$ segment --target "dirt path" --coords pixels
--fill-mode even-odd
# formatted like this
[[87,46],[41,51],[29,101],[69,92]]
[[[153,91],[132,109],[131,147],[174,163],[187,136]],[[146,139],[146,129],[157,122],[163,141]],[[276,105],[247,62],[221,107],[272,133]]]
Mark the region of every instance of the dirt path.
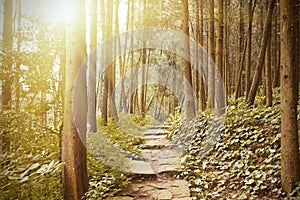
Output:
[[179,164],[181,152],[176,146],[172,145],[166,137],[167,132],[165,127],[152,127],[143,133],[142,137],[145,139],[145,143],[141,146],[142,150],[142,159],[128,159],[128,170],[127,172],[135,174],[135,177],[133,183],[119,194],[119,196],[107,198],[107,200],[183,200],[191,200],[189,189],[187,181],[175,178],[180,171],[180,164]]

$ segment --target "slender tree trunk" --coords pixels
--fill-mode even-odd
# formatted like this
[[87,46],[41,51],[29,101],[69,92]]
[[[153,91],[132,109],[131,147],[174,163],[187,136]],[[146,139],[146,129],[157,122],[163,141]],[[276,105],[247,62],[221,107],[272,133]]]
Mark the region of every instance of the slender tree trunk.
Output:
[[299,18],[297,1],[291,0],[280,0],[281,29],[280,33],[281,43],[281,83],[281,179],[283,190],[289,194],[292,190],[294,186],[300,179],[300,166],[299,155],[298,132],[297,112],[298,94],[298,86],[299,60]]
[[[280,21],[280,7],[281,6],[277,6],[277,12],[275,16],[275,34],[274,32],[275,38],[275,51],[274,53],[276,58],[275,59],[274,70],[274,74],[273,83],[272,83],[274,88],[277,87],[279,87],[280,83],[280,38],[278,33],[280,32],[280,26],[278,22]],[[280,0],[276,0],[278,1],[278,5]]]
[[[12,29],[13,17],[13,2],[10,0],[4,0],[4,13],[3,34],[3,45],[4,51],[7,55],[11,54],[13,46],[13,33]],[[7,72],[7,76],[2,80],[2,108],[5,109],[10,109],[11,105],[12,95],[12,81]],[[5,133],[2,134],[2,152],[6,152],[9,151],[10,145],[10,139],[9,134],[5,132]],[[11,59],[7,59],[3,64],[5,69],[8,73],[11,70],[12,66],[12,61]],[[8,58],[11,56],[7,56]]]
[[[215,38],[214,17],[214,0],[209,0],[209,53],[210,57],[214,62],[215,60]],[[212,109],[216,106],[214,106],[215,100],[215,67],[213,63],[209,62],[208,65],[208,94],[207,107],[211,109]]]
[[145,117],[146,113],[146,101],[145,97],[146,89],[146,59],[147,54],[146,49],[141,50],[142,52],[142,78],[141,95],[140,93],[141,97],[141,101],[140,99],[141,107],[141,114],[143,118]]
[[86,59],[85,12],[85,1],[81,0],[68,0],[68,9],[70,12],[70,18],[67,22],[66,45],[66,56],[67,60],[66,77],[66,86],[65,93],[63,129],[62,144],[62,162],[64,163],[63,174],[63,195],[65,200],[81,200],[88,188],[88,181],[86,161],[86,140],[85,142],[87,111],[86,70],[85,67],[80,67]]
[[[18,17],[17,21],[18,26],[17,41],[17,51],[20,56],[21,54],[21,26],[22,12],[21,7],[22,9],[21,0],[19,0],[17,1]],[[21,87],[19,83],[20,79],[20,75],[21,71],[20,68],[20,64],[19,60],[22,58],[18,58],[18,60],[16,64],[16,71],[17,69],[16,78],[16,109],[18,110],[20,107],[20,99]]]
[[224,43],[225,47],[225,53],[224,60],[225,58],[224,65],[224,81],[225,85],[226,99],[226,105],[228,101],[228,97],[230,94],[230,87],[231,87],[229,74],[230,69],[229,68],[229,31],[228,20],[229,22],[228,15],[228,11],[230,3],[230,0],[225,0],[225,7],[224,12],[225,20],[224,24],[225,30],[224,34],[225,42]]
[[216,80],[216,101],[218,112],[220,115],[225,113],[225,97],[223,81],[222,73],[223,71],[223,26],[224,28],[223,19],[223,14],[224,16],[223,9],[223,0],[219,0],[217,1],[218,5],[218,18],[217,31],[216,29],[217,35],[217,41],[216,52],[217,52],[216,59],[216,64],[218,71],[217,71],[215,76]]
[[[131,90],[130,94],[129,111],[132,115],[134,112],[134,99],[135,91],[133,91],[134,89],[134,79],[135,81],[134,72],[134,67],[133,69],[134,61],[134,53],[135,52],[131,51],[130,56],[131,60],[131,74],[130,72],[131,79],[130,90]],[[131,17],[130,22],[131,20],[131,31],[133,31],[134,27],[134,8],[135,0],[131,0]],[[133,39],[133,34],[131,34],[130,43],[130,48],[132,49],[133,47],[134,37]],[[129,23],[128,21],[127,23]]]
[[247,99],[249,92],[251,84],[251,76],[252,58],[252,27],[253,17],[256,5],[256,0],[254,1],[254,5],[253,2],[253,0],[249,0],[248,5],[248,40],[247,44],[248,46],[247,50],[248,54],[247,61],[246,70],[245,87],[245,91],[246,99]]
[[[243,72],[244,65],[242,64],[241,66],[240,64],[239,68],[236,79],[236,83],[235,98],[238,99],[240,97],[241,89],[242,71]],[[247,41],[246,41],[243,53],[242,60],[241,62],[244,63],[245,57],[246,57]]]
[[267,15],[262,42],[262,44],[258,58],[258,61],[256,66],[256,70],[252,83],[247,100],[247,102],[249,105],[253,105],[258,87],[261,79],[262,70],[264,65],[265,56],[267,44],[272,23],[272,15],[274,7],[274,4],[275,0],[270,0],[270,2]]
[[[107,71],[104,71],[103,78],[103,83],[102,105],[101,109],[102,119],[103,125],[107,125],[108,119],[108,86]],[[104,0],[100,0],[101,12],[101,17],[102,33],[104,40],[107,39],[107,32],[105,29],[107,23],[106,20],[105,4]],[[106,62],[105,63],[107,53],[103,51],[101,56],[102,58],[102,63],[100,64],[104,65]],[[107,70],[107,66],[103,66],[103,68],[102,70]]]
[[[195,67],[193,78],[194,76],[194,89],[196,94],[197,104],[201,106],[200,94],[200,90],[201,68],[202,67],[200,62],[201,62],[202,58],[201,60],[200,54],[202,53],[197,47],[196,52],[196,57],[197,57],[195,65],[196,65],[196,69]],[[196,19],[195,36],[195,40],[200,43],[200,8],[199,1],[196,1],[195,9],[196,11],[195,15]]]
[[266,106],[271,107],[272,105],[272,75],[271,70],[272,60],[271,62],[272,54],[272,48],[271,44],[272,40],[271,38],[272,34],[272,28],[271,28],[269,33],[269,37],[266,52],[266,57],[265,72],[265,76],[266,94]]
[[[184,50],[188,56],[187,55],[188,59],[183,59],[184,72],[184,76],[185,80],[184,80],[185,100],[185,112],[186,120],[188,121],[195,117],[196,113],[195,108],[195,104],[194,97],[192,89],[192,78],[190,60],[190,45],[188,37],[184,42]],[[189,15],[188,4],[188,0],[183,0],[183,28],[184,26],[183,33],[187,36],[189,36]]]
[[[116,55],[116,49],[115,47],[113,52],[112,48],[114,47],[111,47],[109,51],[110,55],[110,56],[114,61],[111,65],[109,71],[109,80],[108,78],[109,84],[109,93],[111,105],[111,111],[112,117],[114,121],[118,121],[119,119],[117,111],[117,107],[116,107],[114,90],[115,88],[115,73],[116,69],[115,65],[115,61],[116,57],[112,55]],[[108,6],[108,18],[107,22],[109,27],[110,25],[110,31],[109,29],[108,37],[112,37],[113,23],[113,1],[109,1]],[[116,8],[116,12],[118,12],[119,6],[117,1]],[[115,16],[118,17],[118,15]],[[115,40],[114,42],[116,42]]]
[[97,43],[97,0],[92,0],[91,3],[90,9],[91,9],[90,32],[90,51],[88,59],[89,63],[88,68],[88,99],[88,118],[87,116],[88,124],[88,131],[93,132],[93,133],[97,132],[96,115],[96,67],[97,57],[96,53]]
[[[201,64],[199,72],[200,72],[200,86],[199,90],[200,96],[200,108],[203,110],[207,109],[206,108],[206,103],[205,98],[206,100],[206,95],[204,79],[204,69],[203,69],[205,65],[204,66],[204,61],[205,57],[204,52],[200,52],[200,58]],[[199,44],[202,46],[200,47],[204,47],[204,2],[202,1],[200,1],[200,13],[201,11],[200,18],[200,27],[199,40]],[[198,5],[197,6],[198,8]]]
[[[240,70],[244,71],[245,58],[244,55],[245,40],[245,25],[244,12],[245,0],[240,0],[239,3],[240,3],[239,8],[239,38],[238,63],[236,74],[236,80],[235,78],[236,84],[236,98],[239,98],[242,94],[243,89],[242,84],[243,86],[243,81],[241,77],[240,76]],[[238,84],[236,83],[241,82]],[[241,78],[240,79],[240,80],[237,79]]]

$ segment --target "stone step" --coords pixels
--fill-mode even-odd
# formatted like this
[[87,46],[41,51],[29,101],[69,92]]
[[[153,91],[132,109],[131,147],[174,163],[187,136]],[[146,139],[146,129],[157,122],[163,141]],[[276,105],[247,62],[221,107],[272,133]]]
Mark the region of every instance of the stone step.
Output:
[[168,134],[168,131],[167,130],[157,129],[149,129],[145,131],[141,134],[145,136],[150,135],[164,135]]
[[156,125],[158,126],[153,126],[148,129],[167,129],[171,127],[172,126],[162,125]]
[[148,162],[132,160],[128,160],[127,162],[128,168],[126,168],[124,172],[128,173],[137,174],[151,175],[158,174],[164,172],[178,172],[182,171],[180,167],[180,164],[176,163],[161,163],[155,164],[155,162]]
[[142,137],[143,139],[148,140],[153,140],[162,139],[166,139],[166,135],[146,135]]

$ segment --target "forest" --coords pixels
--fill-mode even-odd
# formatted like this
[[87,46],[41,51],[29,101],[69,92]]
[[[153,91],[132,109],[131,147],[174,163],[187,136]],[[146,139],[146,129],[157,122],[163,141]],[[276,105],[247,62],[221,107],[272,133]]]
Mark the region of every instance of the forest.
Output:
[[64,0],[0,0],[0,200],[21,199],[67,199],[145,200],[252,199],[300,199],[300,160],[299,153],[300,131],[300,72],[300,0]]

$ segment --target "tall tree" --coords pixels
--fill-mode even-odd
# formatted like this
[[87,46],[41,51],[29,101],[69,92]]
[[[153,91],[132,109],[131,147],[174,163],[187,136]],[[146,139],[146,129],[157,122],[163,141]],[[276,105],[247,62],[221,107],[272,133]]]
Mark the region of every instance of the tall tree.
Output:
[[64,163],[63,174],[63,195],[65,200],[81,200],[88,188],[88,181],[86,161],[86,150],[85,139],[86,135],[87,109],[86,78],[86,71],[85,67],[81,67],[82,63],[86,60],[86,53],[85,8],[85,0],[68,0],[66,5],[69,12],[69,15],[67,19],[66,30],[66,62],[67,66],[66,71],[66,82],[65,89],[64,110],[63,129],[62,142],[62,162]]
[[266,54],[265,72],[265,77],[266,95],[266,106],[271,107],[272,105],[272,75],[271,70],[272,60],[272,38],[271,40],[272,32],[272,28],[271,28],[269,33],[269,37],[267,45]]
[[[102,101],[101,112],[104,126],[105,124],[106,126],[108,119],[108,84],[107,73],[105,70],[103,77],[103,88]],[[104,0],[100,0],[101,14],[101,22],[102,30],[103,40],[107,39],[107,33],[105,28],[107,19],[106,18],[105,2]],[[103,65],[105,69],[106,68],[105,63],[105,59],[107,59],[105,53],[106,50],[103,50],[101,56],[102,61],[101,65]],[[103,68],[102,70],[104,70]]]
[[[12,66],[12,60],[10,56],[9,55],[11,54],[13,46],[13,33],[12,29],[13,15],[12,8],[13,10],[13,2],[10,0],[4,0],[4,13],[3,34],[3,47],[5,52],[7,56],[7,59],[5,59],[5,63],[3,63],[4,68],[6,68],[3,70],[8,72],[11,70]],[[2,105],[4,109],[8,109],[11,107],[12,93],[12,87],[11,89],[12,81],[12,77],[9,76],[9,73],[5,73],[8,75],[2,81]],[[3,133],[5,134],[2,134],[2,151],[4,152],[9,150],[10,142],[9,136],[7,133]]]
[[289,194],[296,182],[300,181],[300,166],[299,155],[298,132],[297,111],[298,89],[299,57],[299,17],[297,1],[291,0],[280,0],[280,20],[281,28],[280,35],[281,43],[280,41],[281,51],[281,73],[280,77],[281,91],[281,180],[283,189]]
[[[204,64],[204,56],[205,58],[204,52],[201,52],[200,58],[202,65],[201,64],[200,77],[200,86],[199,90],[200,94],[200,106],[202,110],[205,110],[206,106],[206,100],[205,102],[206,96],[205,86],[204,79],[204,69],[203,69],[205,65]],[[199,39],[199,43],[203,48],[204,46],[204,2],[202,1],[201,0],[200,5],[197,5],[197,7],[200,6],[200,8],[198,8],[198,10],[200,9],[201,14],[200,15],[200,26]]]
[[90,51],[88,59],[88,84],[88,118],[87,116],[88,124],[88,131],[92,132],[96,132],[97,131],[96,118],[96,66],[97,58],[96,54],[97,40],[97,0],[92,0],[91,3],[90,7],[91,11],[90,22]]
[[[18,0],[17,3],[17,11],[18,15],[17,22],[17,41],[17,50],[19,56],[21,53],[21,22],[22,14],[21,7],[22,9],[21,0]],[[20,63],[19,60],[16,64],[16,83],[17,81],[16,88],[16,109],[19,109],[20,107],[20,98],[21,88],[19,83],[20,79]]]
[[185,114],[187,121],[188,121],[195,117],[196,114],[195,109],[195,104],[194,97],[192,89],[192,78],[190,60],[190,45],[188,35],[189,37],[189,17],[188,0],[183,0],[183,33],[187,36],[184,42],[184,49],[186,56],[188,57],[183,60],[184,74],[185,82],[184,80],[185,96]]
[[249,0],[248,5],[248,28],[247,49],[248,55],[247,59],[246,72],[245,83],[245,87],[246,99],[247,97],[250,89],[251,83],[251,75],[252,57],[252,27],[253,17],[256,5],[256,0],[253,3],[253,0]]
[[[209,3],[209,55],[210,57],[214,62],[215,58],[215,37],[214,18],[214,0],[210,0]],[[210,108],[214,108],[215,88],[215,67],[213,63],[209,61],[208,66],[208,92],[207,107]]]
[[272,15],[274,7],[275,0],[270,0],[268,8],[267,18],[266,19],[263,36],[262,41],[262,46],[261,46],[259,54],[258,59],[256,66],[256,70],[251,86],[247,100],[247,102],[249,105],[253,105],[254,103],[255,98],[256,94],[261,78],[262,71],[264,64],[266,50],[269,36],[270,36],[269,32],[270,32],[272,24]]
[[242,92],[242,81],[241,77],[243,70],[244,72],[245,54],[246,47],[247,45],[245,39],[245,28],[244,9],[245,5],[244,0],[239,0],[239,37],[238,54],[237,59],[238,67],[236,71],[236,78],[235,83],[236,89],[235,94],[236,92],[236,98],[238,98],[241,96]]
[[217,4],[218,8],[218,18],[217,31],[216,29],[217,35],[217,40],[216,53],[217,51],[216,58],[216,64],[218,71],[217,73],[216,71],[216,100],[218,112],[218,114],[224,114],[225,112],[225,97],[222,76],[221,77],[223,70],[223,26],[224,28],[223,20],[224,22],[223,15],[224,15],[223,10],[223,0],[218,0]]

